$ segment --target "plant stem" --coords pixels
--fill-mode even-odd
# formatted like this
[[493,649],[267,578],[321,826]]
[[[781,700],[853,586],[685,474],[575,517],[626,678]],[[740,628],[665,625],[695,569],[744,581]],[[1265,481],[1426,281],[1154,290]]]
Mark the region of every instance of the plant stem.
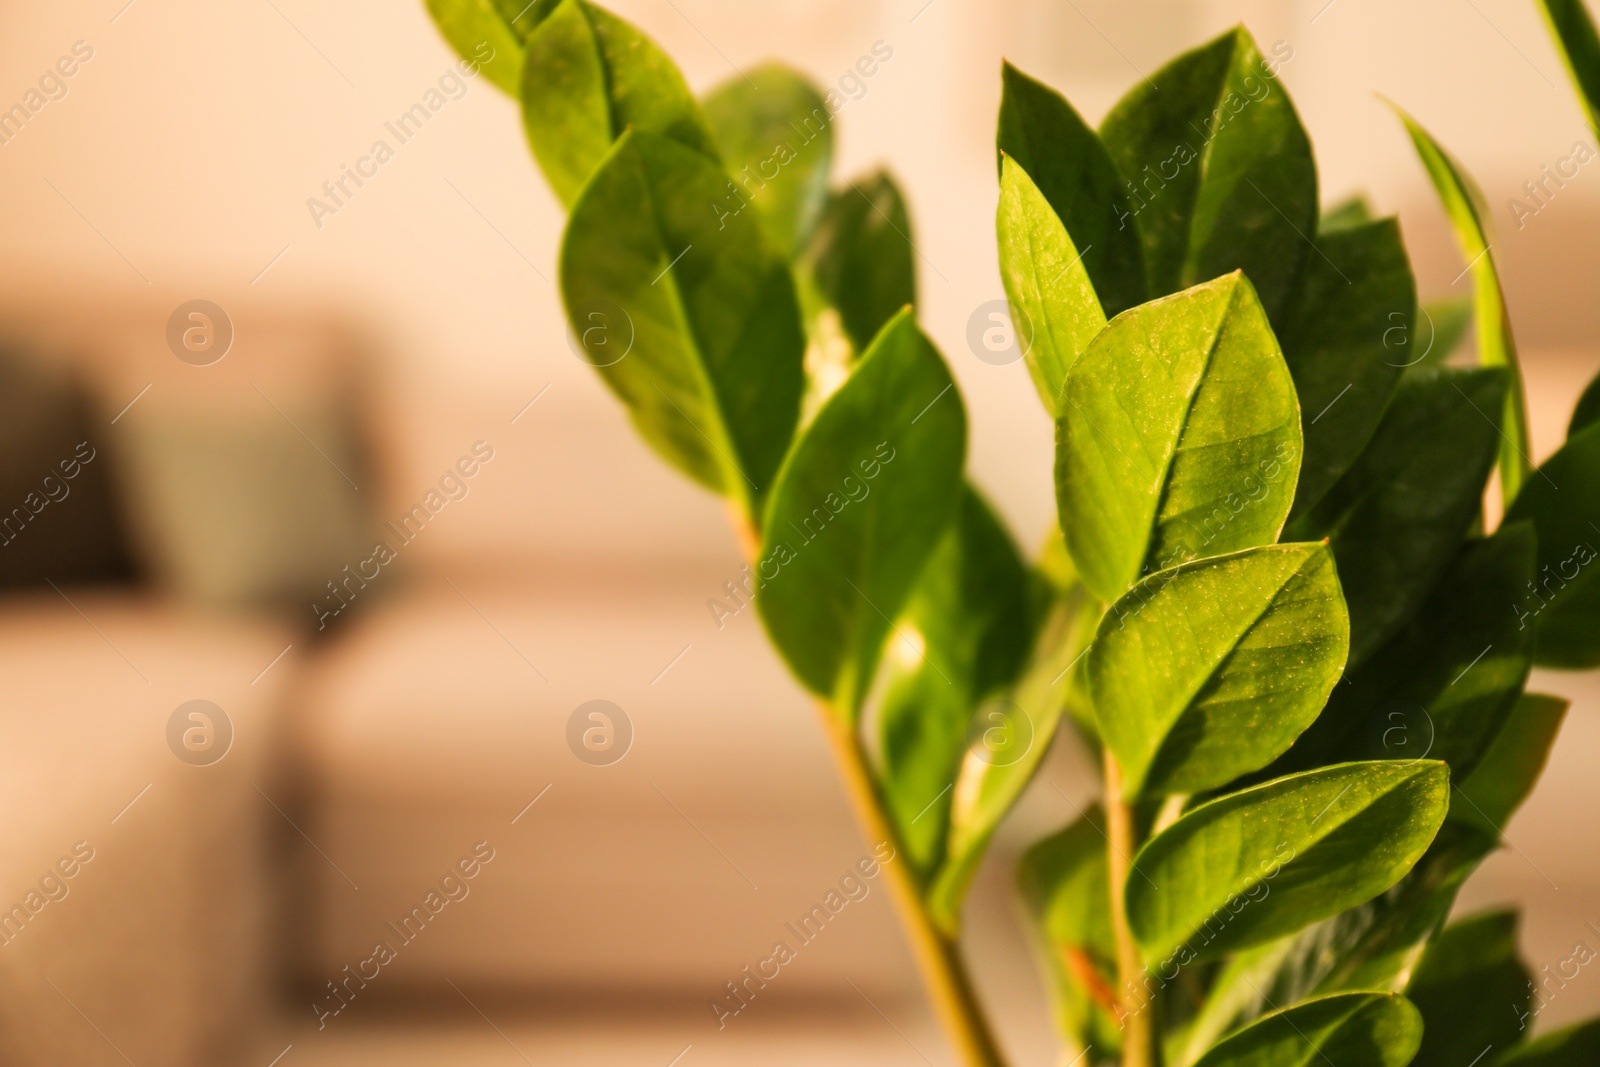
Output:
[[971,1067],[1003,1067],[1004,1063],[977,998],[956,944],[944,937],[934,924],[922,897],[921,887],[882,804],[863,749],[852,723],[846,721],[830,706],[820,701],[817,708],[859,823],[872,844],[887,843],[896,850],[894,862],[881,864],[897,911],[936,1015],[963,1062]]
[[1128,1004],[1129,995],[1138,989],[1143,972],[1139,951],[1128,924],[1124,892],[1137,842],[1131,807],[1123,800],[1120,769],[1108,747],[1104,755],[1105,796],[1109,845],[1108,862],[1110,881],[1111,915],[1116,948],[1120,995],[1123,1001],[1123,1046],[1122,1067],[1156,1067],[1153,1022],[1150,1003]]
[[[842,715],[824,700],[816,704],[822,726],[859,825],[871,845],[887,844],[894,850],[892,860],[879,863],[935,1014],[963,1062],[970,1067],[1005,1067],[1003,1061],[956,944],[944,936],[934,924],[923,899],[922,890],[897,833],[889,819],[853,720]],[[740,507],[729,505],[729,517],[742,552],[753,564],[759,556],[761,541],[759,531]]]

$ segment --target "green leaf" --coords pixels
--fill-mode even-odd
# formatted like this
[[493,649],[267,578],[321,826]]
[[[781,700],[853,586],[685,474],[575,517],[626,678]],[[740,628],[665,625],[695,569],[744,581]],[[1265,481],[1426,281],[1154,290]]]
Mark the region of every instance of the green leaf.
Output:
[[1059,1027],[1081,1049],[1115,1050],[1121,1042],[1112,1007],[1116,1002],[1115,946],[1111,926],[1107,845],[1101,810],[1096,806],[1066,828],[1036,843],[1023,855],[1018,868],[1019,888],[1040,936],[1042,958],[1051,981],[1052,999]]
[[1600,423],[1581,429],[1538,469],[1507,513],[1506,522],[1531,520],[1538,536],[1536,585],[1518,598],[1513,609],[1520,622],[1536,627],[1536,662],[1544,666],[1580,668],[1600,666],[1600,566],[1596,566],[1596,545],[1600,543]]
[[1540,8],[1555,39],[1563,60],[1578,92],[1592,127],[1600,131],[1600,36],[1582,0],[1540,0]]
[[1101,126],[1101,137],[1131,190],[1130,205],[1144,245],[1149,291],[1154,295],[1170,293],[1235,270],[1243,270],[1259,291],[1262,303],[1274,320],[1291,292],[1315,230],[1318,209],[1317,178],[1309,142],[1273,64],[1263,59],[1247,32],[1240,27],[1199,48],[1183,54],[1134,88],[1110,113]]
[[1423,855],[1443,821],[1448,804],[1448,769],[1442,762],[1342,764],[1284,778],[1203,803],[1148,842],[1136,856],[1124,890],[1129,924],[1148,964],[1170,967],[1170,960],[1207,959],[1276,939],[1372,899],[1396,883]]
[[[614,141],[630,128],[670,138],[715,159],[717,150],[699,107],[673,62],[638,29],[587,0],[564,0],[528,35],[521,88],[524,124],[533,153],[560,202],[571,208],[589,178],[610,151]],[[713,208],[727,195],[725,176],[698,206],[698,211],[714,219]]]
[[947,857],[925,895],[935,923],[950,936],[959,930],[961,904],[997,826],[1016,803],[1048,752],[1069,702],[1076,692],[1071,673],[1079,668],[1101,609],[1079,589],[1055,599],[1039,625],[1028,666],[1007,696],[986,701],[971,720],[969,739],[952,794]]
[[1108,610],[1088,655],[1087,680],[1101,738],[1118,759],[1126,798],[1209,790],[1273,762],[1317,716],[1344,667],[1349,627],[1331,554],[1325,544],[1287,544],[1259,548],[1185,564],[1145,579]]
[[833,195],[816,230],[807,259],[816,288],[828,305],[838,310],[847,337],[858,353],[862,352],[888,320],[916,299],[915,258],[909,215],[904,196],[887,172],[879,171],[849,183]]
[[1600,1019],[1551,1033],[1514,1049],[1494,1059],[1492,1067],[1591,1067],[1600,1060]]
[[1500,444],[1500,470],[1504,499],[1515,500],[1531,468],[1527,410],[1522,378],[1495,258],[1478,206],[1483,198],[1459,163],[1408,114],[1395,107],[1405,126],[1451,221],[1458,243],[1474,279],[1475,309],[1480,362],[1485,367],[1504,367],[1508,372],[1508,388],[1499,414],[1505,434]]
[[560,4],[560,0],[492,0],[493,7],[497,9],[502,21],[516,36],[519,41],[525,41],[545,18]]
[[1284,537],[1300,541],[1330,537],[1351,619],[1351,665],[1357,665],[1380,646],[1415,612],[1451,561],[1480,511],[1482,494],[1501,439],[1494,417],[1502,408],[1505,386],[1503,370],[1416,369],[1405,375],[1366,450],[1317,505],[1289,525]]
[[771,239],[792,259],[806,244],[828,200],[828,176],[833,154],[833,117],[819,91],[805,77],[785,66],[768,62],[735,76],[707,94],[703,104],[704,113],[732,180],[726,195],[713,208],[719,216],[737,214],[748,203],[754,204]]
[[1191,559],[1275,542],[1290,508],[1302,451],[1300,419],[1293,383],[1252,285],[1241,275],[1233,274],[1142,306],[1113,319],[1069,371],[1057,426],[1056,486],[1061,530],[1086,586],[1103,602],[1115,601],[1143,575]]
[[513,96],[518,94],[522,75],[523,47],[521,39],[507,23],[491,0],[426,0],[428,10],[441,34],[463,60],[477,65],[494,85]]
[[1421,306],[1422,315],[1428,324],[1427,330],[1418,327],[1417,334],[1423,350],[1410,356],[1407,365],[1432,366],[1443,365],[1459,349],[1472,325],[1473,302],[1471,297],[1457,297],[1428,302]]
[[1320,235],[1303,271],[1301,282],[1285,309],[1280,339],[1302,410],[1306,448],[1293,508],[1296,514],[1305,512],[1336,482],[1370,440],[1409,360],[1407,344],[1416,307],[1415,284],[1398,226],[1393,218],[1351,225]]
[[[1002,98],[997,131],[997,147],[1003,159],[1009,158],[1030,176],[1037,191],[1070,236],[1068,244],[1075,258],[1082,249],[1084,270],[1108,317],[1133,307],[1148,299],[1143,254],[1122,178],[1101,140],[1059,93],[1005,62],[1002,69]],[[1002,264],[1005,258],[1005,242],[1002,236]]]
[[622,138],[573,207],[561,249],[561,286],[568,314],[586,352],[650,445],[672,464],[711,489],[734,498],[751,515],[771,484],[799,417],[804,341],[790,273],[781,255],[766,240],[752,214],[720,227],[707,207],[726,181],[714,160],[666,138],[633,130]]
[[1589,383],[1581,395],[1576,405],[1567,430],[1567,435],[1569,439],[1600,420],[1600,374]]
[[1364,194],[1354,194],[1324,210],[1319,220],[1317,230],[1320,235],[1325,235],[1338,230],[1361,226],[1378,220],[1370,202]]
[[757,573],[764,584],[756,603],[772,641],[801,682],[847,717],[855,716],[872,680],[887,634],[959,504],[966,439],[966,415],[944,362],[907,310],[890,322],[864,354],[850,378],[831,396],[799,438],[784,464],[768,504]]
[[1518,917],[1514,911],[1497,911],[1457,921],[1446,927],[1426,951],[1405,993],[1425,1020],[1424,1040],[1411,1067],[1459,1067],[1469,1064],[1490,1049],[1508,1049],[1522,1037],[1531,1000],[1532,979],[1516,955]]
[[1194,1067],[1323,1067],[1407,1067],[1422,1038],[1423,1023],[1416,1009],[1404,998],[1394,994],[1352,993],[1314,1000],[1268,1016],[1225,1039],[1201,1058]]
[[1083,260],[1066,228],[1026,171],[1008,155],[1002,158],[1001,193],[996,217],[1001,273],[1016,327],[1027,337],[1026,364],[1048,413],[1059,416],[1057,405],[1068,370],[1107,322]]
[[1502,527],[1493,538],[1470,541],[1448,568],[1425,603],[1381,649],[1343,678],[1317,721],[1266,774],[1284,774],[1322,764],[1359,759],[1440,759],[1449,764],[1456,781],[1471,773],[1514,708],[1531,668],[1532,628],[1520,625],[1512,609],[1532,577],[1536,541],[1527,523]]
[[1022,668],[1031,637],[1030,576],[1013,540],[981,496],[969,486],[963,490],[958,510],[920,576],[897,623],[898,639],[891,642],[885,669],[888,677],[879,713],[882,791],[905,853],[920,873],[930,873],[943,858],[951,791],[967,740],[967,725],[977,701],[1014,681]]
[[1544,768],[1569,704],[1564,698],[1524,693],[1489,745],[1477,767],[1463,780],[1458,780],[1452,795],[1450,821],[1475,826],[1498,837],[1512,816],[1529,795]]
[[1422,954],[1450,912],[1462,883],[1497,846],[1498,836],[1447,822],[1417,864],[1395,885],[1372,900],[1313,925],[1289,937],[1250,949],[1231,958],[1216,976],[1207,999],[1184,1039],[1187,1051],[1177,1062],[1191,1061],[1222,1034],[1289,1004],[1320,996],[1359,991],[1403,992]]

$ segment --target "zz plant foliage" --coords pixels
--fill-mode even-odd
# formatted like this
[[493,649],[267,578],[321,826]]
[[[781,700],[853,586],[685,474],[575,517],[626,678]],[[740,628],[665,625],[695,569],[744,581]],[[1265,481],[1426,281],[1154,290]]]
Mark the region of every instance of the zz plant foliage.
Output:
[[[1018,875],[1069,1060],[1146,1067],[1573,1065],[1600,1062],[1594,1025],[1527,1041],[1533,985],[1515,950],[1516,914],[1501,911],[1447,922],[1455,896],[1535,783],[1563,718],[1564,701],[1523,692],[1531,666],[1600,666],[1600,385],[1587,393],[1560,452],[1532,470],[1522,383],[1484,217],[1466,172],[1413,119],[1401,115],[1471,263],[1473,301],[1420,307],[1399,226],[1356,200],[1323,210],[1310,142],[1279,76],[1286,45],[1264,56],[1242,28],[1181,55],[1130,91],[1095,129],[1060,93],[1006,64],[997,140],[999,266],[1039,399],[1056,426],[1057,532],[1030,563],[965,472],[966,413],[943,357],[917,324],[911,226],[902,192],[886,173],[830,184],[835,102],[784,66],[759,66],[696,98],[672,62],[639,30],[588,0],[428,0],[444,36],[467,58],[490,43],[489,77],[520,102],[531,151],[569,215],[559,255],[559,286],[575,334],[651,449],[726,502],[759,588],[754,601],[775,647],[817,704],[865,829],[904,858],[885,868],[935,1006],[964,1062],[1003,1062],[958,949],[964,898],[992,839],[1058,734],[1071,734],[1102,760],[1101,801],[1022,855]],[[1545,0],[1591,108],[1600,108],[1600,44],[1578,1]],[[1468,319],[1476,321],[1476,355],[1458,350]]]

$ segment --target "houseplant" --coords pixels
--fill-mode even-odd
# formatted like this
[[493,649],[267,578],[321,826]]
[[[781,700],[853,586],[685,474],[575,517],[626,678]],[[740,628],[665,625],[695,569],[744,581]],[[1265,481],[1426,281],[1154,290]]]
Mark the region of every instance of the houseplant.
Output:
[[966,415],[943,358],[915,323],[915,260],[905,199],[886,173],[829,187],[833,122],[844,101],[776,64],[747,71],[697,100],[668,58],[635,28],[588,0],[428,0],[446,40],[520,102],[531,150],[569,215],[559,256],[561,290],[576,343],[660,457],[724,499],[749,567],[745,585],[775,646],[816,704],[865,833],[901,857],[884,868],[935,1008],[965,1063],[1004,1062],[958,948],[963,900],[989,843],[1059,732],[1087,746],[1103,764],[1102,803],[1028,851],[1018,871],[1070,1061],[1127,1064],[1589,1064],[1600,1032],[1593,1026],[1526,1042],[1533,995],[1507,912],[1444,923],[1456,893],[1534,783],[1562,718],[1563,702],[1522,692],[1533,662],[1576,669],[1600,663],[1595,557],[1600,441],[1582,409],[1565,449],[1532,470],[1520,376],[1491,251],[1465,173],[1416,122],[1404,120],[1472,261],[1478,365],[1449,366],[1468,308],[1419,309],[1399,227],[1356,200],[1321,212],[1310,144],[1278,76],[1283,47],[1263,56],[1242,28],[1182,55],[1126,95],[1096,131],[1053,89],[1005,65],[998,137],[998,252],[1013,321],[1045,410],[1056,421],[1058,533],[1028,562],[964,471]]

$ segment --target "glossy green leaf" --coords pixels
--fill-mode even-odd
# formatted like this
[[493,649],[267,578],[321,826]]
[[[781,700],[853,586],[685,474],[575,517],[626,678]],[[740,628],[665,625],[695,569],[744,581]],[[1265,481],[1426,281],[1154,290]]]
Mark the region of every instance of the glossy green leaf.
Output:
[[1365,991],[1403,992],[1428,944],[1444,922],[1464,881],[1498,845],[1498,836],[1447,821],[1419,861],[1399,882],[1372,900],[1317,923],[1293,935],[1240,953],[1229,959],[1215,977],[1205,1003],[1184,1036],[1185,1049],[1177,1062],[1189,1062],[1226,1032],[1275,1011],[1279,1006],[1338,993]]
[[853,718],[872,681],[888,633],[959,503],[966,442],[966,413],[942,357],[918,328],[908,309],[889,323],[863,356],[849,379],[832,395],[798,439],[783,466],[767,508],[757,572],[763,584],[756,604],[774,644],[804,686]]
[[564,302],[582,347],[652,447],[668,461],[707,487],[736,499],[750,515],[771,486],[798,419],[804,344],[789,268],[750,214],[720,227],[707,207],[726,180],[713,160],[664,137],[631,130],[619,142],[572,209],[561,251],[560,276]]
[[888,173],[879,171],[850,182],[832,196],[817,227],[807,258],[816,288],[824,300],[839,313],[845,333],[859,354],[889,319],[916,300],[916,258],[908,209],[903,195]]
[[1458,780],[1452,794],[1450,820],[1474,826],[1499,837],[1512,816],[1531,793],[1546,764],[1568,706],[1566,699],[1538,694],[1523,694],[1489,745],[1477,767],[1464,780]]
[[1167,294],[1236,270],[1245,271],[1274,321],[1294,287],[1300,266],[1309,253],[1318,213],[1317,179],[1310,144],[1286,92],[1276,77],[1277,65],[1263,58],[1242,26],[1181,56],[1136,85],[1110,113],[1101,126],[1101,138],[1130,188],[1129,203],[1143,242],[1150,293]]
[[1600,132],[1600,36],[1583,0],[1540,0],[1540,8],[1556,42],[1558,50],[1577,90],[1591,126]]
[[1600,665],[1600,569],[1596,564],[1596,546],[1600,544],[1600,424],[1592,424],[1578,431],[1535,472],[1506,516],[1508,522],[1530,520],[1538,534],[1538,566],[1534,584],[1514,605],[1519,620],[1536,628],[1536,662],[1549,667],[1582,668]]
[[1464,259],[1473,276],[1476,323],[1480,362],[1485,367],[1505,367],[1508,385],[1499,415],[1504,432],[1499,451],[1499,463],[1504,499],[1514,501],[1527,477],[1531,466],[1527,410],[1521,373],[1495,257],[1478,205],[1483,199],[1460,164],[1409,115],[1395,107],[1406,128],[1449,217]]
[[1518,959],[1516,946],[1518,918],[1515,912],[1498,911],[1459,920],[1449,925],[1427,949],[1405,993],[1421,1013],[1425,1026],[1422,1044],[1411,1067],[1458,1067],[1471,1063],[1490,1049],[1506,1050],[1523,1038],[1531,999],[1531,977]]
[[1425,603],[1384,646],[1343,678],[1317,721],[1266,774],[1284,774],[1322,764],[1359,759],[1440,759],[1449,764],[1457,781],[1471,772],[1513,711],[1532,664],[1532,627],[1520,624],[1508,606],[1517,603],[1533,574],[1535,539],[1527,523],[1503,527],[1492,539],[1470,541],[1448,568]]
[[1502,409],[1505,385],[1502,369],[1457,370],[1416,368],[1405,376],[1366,450],[1317,505],[1289,525],[1284,537],[1296,540],[1331,539],[1351,620],[1351,664],[1356,665],[1381,646],[1416,610],[1453,559],[1479,512],[1483,490],[1501,440],[1494,416]]
[[1597,375],[1584,390],[1575,406],[1566,434],[1569,439],[1600,420],[1600,375]]
[[1407,366],[1435,366],[1445,364],[1464,342],[1472,325],[1473,303],[1471,297],[1460,297],[1427,302],[1420,307],[1421,319],[1414,333],[1416,340],[1410,343],[1421,345],[1421,349],[1409,352]]
[[1402,996],[1379,993],[1350,993],[1311,1001],[1273,1014],[1228,1037],[1199,1059],[1197,1067],[1407,1067],[1422,1038],[1423,1023],[1416,1009]]
[[734,215],[753,204],[774,243],[793,259],[806,244],[828,200],[828,177],[833,155],[833,116],[820,93],[805,77],[787,67],[769,62],[736,75],[709,93],[703,101],[704,114],[731,179],[727,194],[714,208],[719,217]]
[[463,60],[478,66],[491,83],[514,97],[518,94],[522,75],[523,47],[521,38],[507,23],[492,0],[426,0],[427,8],[441,34]]
[[1493,1067],[1591,1067],[1600,1061],[1600,1019],[1553,1032],[1515,1048],[1493,1060]]
[[1142,306],[1115,318],[1070,369],[1057,423],[1056,483],[1060,525],[1068,548],[1088,588],[1102,601],[1113,602],[1144,575],[1187,560],[1275,542],[1291,504],[1302,451],[1300,420],[1293,382],[1253,288],[1242,275],[1233,274]]
[[1448,804],[1448,768],[1440,762],[1387,762],[1344,764],[1279,779],[1202,804],[1150,840],[1135,858],[1125,889],[1129,925],[1149,965],[1164,966],[1171,960],[1206,959],[1276,939],[1376,897],[1401,879],[1424,853],[1444,819]]
[[945,861],[927,892],[928,906],[936,923],[949,935],[960,927],[960,910],[973,876],[1000,822],[1017,802],[1048,752],[1069,702],[1076,693],[1072,673],[1080,667],[1101,608],[1079,590],[1056,598],[1039,625],[1029,663],[1015,686],[1003,698],[992,698],[979,707],[969,727],[969,738],[952,795],[949,837]]
[[1013,540],[981,496],[969,486],[963,490],[958,510],[912,590],[885,659],[886,683],[879,712],[882,792],[908,860],[926,875],[942,860],[952,787],[966,744],[969,719],[978,700],[1013,682],[1022,668],[1031,638],[1030,576]]
[[1302,409],[1305,451],[1293,508],[1296,514],[1305,512],[1336,482],[1371,438],[1411,356],[1408,346],[1416,305],[1415,284],[1398,226],[1393,218],[1351,225],[1320,235],[1303,269],[1301,283],[1286,306],[1279,337]]
[[1116,1001],[1115,947],[1111,927],[1107,846],[1101,809],[1094,807],[1065,829],[1036,843],[1023,855],[1018,868],[1019,888],[1039,936],[1041,953],[1051,984],[1052,1002],[1059,1027],[1081,1049],[1115,1050],[1121,1042],[1113,1007]]
[[[997,128],[997,146],[1002,158],[1002,195],[1004,199],[1004,158],[1009,158],[1028,174],[1036,190],[1065,229],[1074,258],[1082,250],[1082,265],[1099,305],[1109,317],[1142,303],[1148,296],[1140,237],[1119,172],[1097,134],[1088,126],[1061,94],[1006,63],[1002,66],[1002,99]],[[1002,264],[1006,254],[1002,235]]]
[[997,214],[997,231],[1002,278],[1012,312],[1013,328],[1021,334],[1026,364],[1046,410],[1054,417],[1068,370],[1107,322],[1081,255],[1059,217],[1025,170],[1008,155],[1002,158],[1001,192]]
[[[524,125],[534,155],[559,200],[570,208],[617,138],[629,129],[661,135],[715,158],[715,143],[692,94],[672,61],[635,27],[586,0],[564,0],[528,35],[521,88]],[[726,197],[725,176],[701,202],[698,211],[714,219],[713,208]]]
[[1150,576],[1111,606],[1100,626],[1087,660],[1088,687],[1102,739],[1118,759],[1125,797],[1206,791],[1273,762],[1316,717],[1344,668],[1349,626],[1331,553],[1325,544],[1289,544],[1263,547],[1187,564]]

